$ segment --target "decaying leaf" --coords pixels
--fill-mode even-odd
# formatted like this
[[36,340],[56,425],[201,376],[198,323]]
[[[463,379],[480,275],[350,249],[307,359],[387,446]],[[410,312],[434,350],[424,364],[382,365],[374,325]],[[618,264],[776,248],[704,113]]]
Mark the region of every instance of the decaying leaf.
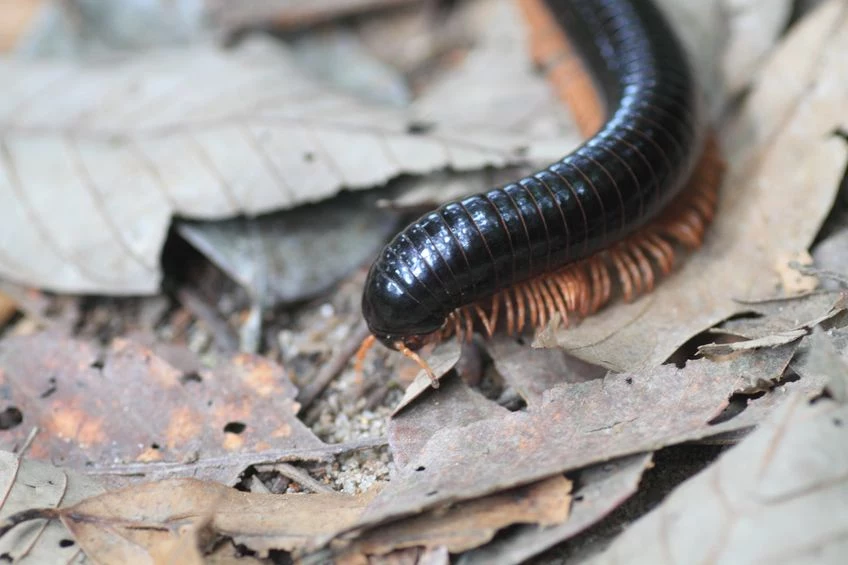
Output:
[[375,254],[397,226],[397,215],[374,207],[375,196],[368,194],[344,194],[329,201],[252,219],[238,219],[213,222],[181,222],[178,226],[179,233],[236,281],[247,289],[253,299],[266,307],[308,299],[323,293]]
[[191,541],[205,536],[208,543],[224,536],[265,556],[272,549],[291,551],[304,548],[314,540],[349,526],[356,520],[374,493],[352,496],[331,493],[275,495],[243,492],[215,483],[189,479],[174,479],[133,486],[92,497],[49,514],[59,518],[90,559],[102,563],[153,563],[156,556],[192,555]]
[[729,41],[722,55],[723,76],[726,88],[731,95],[736,95],[750,84],[752,77],[757,71],[764,58],[777,40],[787,24],[794,4],[791,0],[721,0],[722,12],[728,16],[729,32]]
[[[843,228],[825,239],[817,245],[813,251],[816,266],[821,269],[841,275],[844,280],[848,280],[848,228]],[[835,288],[839,286],[839,282],[832,280],[826,280],[821,283],[827,288]]]
[[636,522],[601,556],[590,563],[636,563],[665,564],[686,562],[697,555],[717,563],[841,563],[848,551],[848,406],[825,398],[812,404],[802,396],[795,396],[754,433],[722,456],[717,462],[679,487],[661,506]]
[[521,346],[515,340],[507,338],[496,338],[486,343],[486,347],[498,372],[504,379],[528,405],[541,403],[547,390],[558,384],[583,382],[603,377],[606,372],[603,368],[589,364],[558,349],[540,350]]
[[[437,391],[428,407],[417,410],[413,407],[396,415],[392,441],[394,450],[403,450],[406,463],[369,508],[358,526],[370,526],[450,502],[465,500],[621,456],[653,450],[663,446],[711,435],[710,421],[721,413],[733,392],[743,391],[780,377],[794,353],[794,346],[790,345],[717,363],[706,360],[689,361],[683,369],[665,365],[644,373],[609,375],[601,380],[557,386],[546,392],[541,403],[524,410],[468,422],[476,416],[473,410],[456,425],[442,425],[452,421],[457,406],[445,400],[444,408]],[[404,426],[401,421],[406,417],[413,418],[413,425]],[[431,428],[422,429],[428,421]]]
[[[157,260],[172,214],[193,218],[220,218],[242,214],[251,215],[327,198],[343,188],[358,189],[374,186],[400,174],[420,174],[447,167],[462,171],[526,161],[528,156],[552,159],[576,141],[506,129],[491,119],[483,126],[466,122],[416,124],[407,110],[371,105],[332,91],[303,74],[284,47],[256,40],[229,54],[204,44],[177,51],[160,51],[108,65],[77,68],[67,63],[0,61],[0,76],[9,86],[0,105],[0,198],[15,204],[3,208],[0,239],[16,242],[1,259],[0,273],[16,281],[69,292],[148,293],[156,291],[160,276]],[[58,100],[51,93],[62,90]]]
[[[774,329],[775,320],[771,318],[764,321],[759,318],[755,324],[748,320],[732,321],[726,326],[734,328],[734,332],[745,331],[754,332],[759,335],[745,340],[719,344],[714,343],[700,346],[698,352],[707,355],[725,355],[735,351],[741,351],[766,347],[774,347],[790,343],[810,333],[815,327],[844,313],[848,307],[848,293],[839,293],[824,313],[798,324],[797,320],[790,323],[789,328]],[[834,299],[826,294],[823,298],[829,298],[828,302]],[[775,316],[780,324],[782,316]]]
[[[447,342],[439,345],[432,354],[427,358],[427,362],[436,376],[441,378],[452,370],[459,360],[461,352],[460,344],[453,340]],[[393,413],[397,414],[422,394],[429,390],[433,387],[433,383],[428,375],[422,371],[417,376],[411,385],[406,389],[403,397]]]
[[835,399],[844,403],[848,403],[848,329],[842,328],[830,331],[825,335],[821,330],[814,333],[809,337],[806,355],[792,367],[807,380],[822,383],[827,386],[829,394]]
[[779,281],[773,267],[776,257],[807,249],[831,206],[848,157],[845,141],[833,136],[834,129],[848,125],[844,120],[848,112],[848,71],[843,56],[848,48],[848,7],[840,0],[827,3],[794,30],[769,61],[736,122],[736,127],[725,133],[724,149],[730,166],[714,224],[709,230],[704,247],[686,260],[681,269],[651,293],[630,304],[618,304],[582,322],[579,326],[557,332],[555,343],[582,359],[616,370],[638,370],[658,365],[693,335],[746,308],[733,299],[751,299],[772,295]]
[[388,425],[389,444],[395,464],[401,469],[407,467],[428,441],[440,429],[450,427],[460,427],[477,421],[506,416],[509,411],[470,388],[459,378],[446,378],[443,385],[436,391],[431,390],[418,397],[414,403],[395,413]]
[[[22,459],[12,453],[4,451],[0,453],[0,523],[14,514],[34,508],[54,508],[78,503],[82,499],[100,494],[103,489],[92,479],[65,469],[60,469],[44,462]],[[63,525],[53,521],[37,520],[19,525],[0,538],[0,554],[10,562],[39,564],[44,563],[70,563],[80,552],[80,547],[71,541]]]
[[512,524],[536,524],[541,527],[558,525],[568,518],[571,501],[571,482],[561,476],[556,476],[538,483],[458,504],[444,511],[435,511],[391,524],[368,532],[356,540],[352,546],[346,550],[347,554],[381,555],[396,549],[412,547],[445,547],[452,553],[458,553],[481,545],[491,540],[497,531]]
[[[179,370],[150,349],[126,340],[116,340],[101,357],[99,351],[88,343],[52,334],[39,334],[31,337],[7,338],[0,343],[0,381],[9,393],[4,402],[20,410],[26,423],[43,429],[30,447],[30,455],[78,468],[95,463],[102,469],[127,463],[182,462],[228,456],[219,468],[196,467],[201,476],[213,476],[225,482],[233,481],[245,467],[234,454],[282,449],[308,450],[326,446],[295,417],[299,407],[293,400],[296,390],[279,366],[258,356],[240,355],[209,370],[197,363],[193,370]],[[4,433],[4,446],[20,441],[25,425]]]
[[484,547],[465,553],[457,562],[461,565],[510,565],[522,563],[527,559],[579,533],[603,518],[635,492],[643,473],[651,464],[651,454],[641,454],[615,460],[607,463],[590,467],[579,472],[576,483],[580,486],[574,494],[571,513],[567,521],[562,524],[548,527],[526,526],[516,527]]

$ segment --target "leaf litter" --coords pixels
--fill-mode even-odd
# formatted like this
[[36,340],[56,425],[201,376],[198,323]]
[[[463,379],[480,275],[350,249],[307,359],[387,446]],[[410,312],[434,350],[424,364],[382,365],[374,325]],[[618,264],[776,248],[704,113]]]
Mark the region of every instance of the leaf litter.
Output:
[[[0,451],[0,524],[15,514],[37,508],[54,508],[71,505],[99,494],[104,490],[96,480],[65,468],[59,468],[45,462],[32,460],[7,451]],[[17,528],[0,537],[0,554],[10,561],[23,563],[72,562],[79,556],[81,549],[69,537],[69,533],[60,523],[53,521],[35,520]]]
[[[660,507],[637,521],[602,555],[589,563],[680,563],[697,554],[718,563],[840,563],[848,550],[848,434],[845,423],[848,419],[848,404],[825,397],[813,403],[802,396],[794,395],[744,441],[721,456],[717,462],[679,487]],[[844,388],[844,369],[838,377]]]
[[[805,399],[819,394],[827,379],[809,344],[823,334],[817,332],[773,348],[732,353],[718,360],[689,360],[682,366],[655,366],[669,354],[643,370],[591,380],[601,368],[567,359],[559,350],[547,351],[537,364],[529,351],[506,339],[486,346],[491,361],[484,378],[500,379],[504,394],[486,397],[448,371],[457,363],[458,352],[447,351],[441,388],[436,392],[422,387],[403,404],[389,424],[389,440],[396,467],[382,494],[330,528],[298,539],[297,544],[316,542],[343,531],[330,545],[336,552],[385,553],[384,560],[447,559],[447,544],[455,532],[440,533],[439,517],[477,503],[484,509],[469,522],[475,532],[478,518],[483,532],[469,536],[483,544],[510,521],[486,522],[486,509],[509,488],[530,492],[549,477],[576,479],[575,501],[556,508],[571,511],[565,523],[511,527],[482,548],[466,555],[470,562],[518,562],[595,524],[635,491],[653,450],[666,445],[754,427],[798,391]],[[802,66],[810,73],[797,89],[777,89],[781,105],[751,104],[725,133],[742,172],[735,173],[740,179],[754,178],[774,191],[784,180],[776,172],[758,177],[769,161],[760,154],[792,145],[786,137],[797,136],[799,146],[825,147],[822,161],[811,161],[825,171],[811,206],[814,218],[803,221],[795,217],[783,227],[800,250],[808,246],[829,203],[824,193],[837,183],[830,184],[831,159],[844,168],[844,155],[836,144],[828,143],[824,125],[813,120],[816,137],[793,123],[792,111],[810,102],[818,111],[829,112],[827,89],[841,86],[832,82],[810,88],[813,75],[834,65],[823,55],[824,64]],[[131,526],[113,539],[89,524],[77,535],[123,551],[129,539],[134,555],[183,556],[196,560],[209,538],[223,533],[214,526],[212,504],[192,505],[193,524],[174,528],[166,509],[156,518],[165,528],[144,533]],[[803,48],[812,43],[824,52],[834,36],[808,23],[838,17],[832,2],[795,30],[785,43],[807,55]],[[264,461],[225,454],[217,458],[228,470],[213,477],[232,484],[235,472],[253,466],[273,468],[276,456]],[[749,301],[736,301],[732,313],[758,312],[767,327],[778,327],[788,314]],[[728,295],[735,299],[774,297],[781,279],[776,272],[744,290],[755,291]],[[289,545],[265,531],[243,537],[244,546],[262,552]],[[792,302],[800,322],[821,316],[821,303],[812,296]],[[844,355],[840,313],[834,313],[827,336],[839,354]],[[766,66],[760,81],[777,80],[786,50]],[[400,535],[407,520],[422,520],[418,536]],[[134,463],[122,466],[123,472],[137,472],[145,467],[167,468],[161,463]],[[527,405],[512,411],[505,400],[510,390]],[[174,474],[193,470],[193,461],[169,463]],[[739,189],[734,206],[760,202]],[[731,320],[724,330],[745,331],[745,320]],[[784,220],[779,210],[764,207],[774,225]],[[396,551],[405,541],[432,548]],[[745,114],[766,109],[786,120]],[[380,536],[382,528],[397,527],[395,540]],[[725,413],[741,397],[744,406],[739,414]],[[504,550],[502,561],[486,561],[498,550]],[[171,502],[173,509],[187,502],[189,494]],[[209,487],[214,494],[220,487],[198,482],[198,491]],[[606,433],[609,437],[592,445],[592,436]],[[694,333],[713,326],[720,318],[702,324]],[[525,452],[542,460],[533,468],[534,459],[521,459]],[[774,272],[776,252],[768,266],[763,272]],[[764,96],[764,87],[755,87],[753,96]],[[727,259],[713,249],[713,261]],[[293,395],[287,387],[282,396],[289,402]],[[650,327],[638,337],[654,337]],[[222,511],[237,503],[227,498]],[[738,268],[750,259],[741,253]],[[651,349],[652,344],[635,341],[639,347]],[[121,508],[122,516],[131,515],[133,509]],[[147,478],[175,476],[167,472]],[[735,236],[745,236],[742,224]],[[814,167],[802,160],[798,167]],[[354,382],[345,374],[340,382]],[[726,253],[737,253],[736,243]],[[317,495],[267,495],[280,497]],[[588,437],[571,441],[576,434]]]
[[[102,354],[91,344],[45,332],[28,337],[7,338],[0,343],[0,380],[7,393],[5,404],[18,410],[27,424],[6,431],[2,439],[5,449],[21,444],[32,425],[41,429],[28,450],[31,457],[59,462],[68,467],[111,475],[150,479],[186,475],[234,484],[247,466],[280,461],[322,461],[356,446],[333,446],[324,443],[297,418],[296,390],[281,367],[261,357],[242,354],[207,367],[186,350],[164,352],[171,359],[176,353],[179,368],[149,348],[119,338]],[[380,441],[365,442],[361,447],[380,446]]]
[[[205,219],[255,214],[325,199],[344,189],[367,189],[402,174],[418,175],[447,167],[461,171],[538,159],[551,160],[578,141],[574,135],[530,133],[494,114],[482,124],[467,120],[428,121],[425,130],[414,127],[422,118],[447,120],[436,112],[374,105],[328,88],[300,70],[285,46],[254,38],[230,53],[204,43],[179,50],[162,50],[106,65],[81,67],[37,61],[0,61],[0,74],[17,87],[7,92],[0,107],[2,171],[0,190],[13,205],[2,224],[18,243],[0,262],[0,272],[14,280],[62,291],[128,294],[156,292],[162,277],[156,263],[172,215]],[[452,92],[440,91],[417,104],[425,108],[454,107]],[[60,87],[64,93],[61,104],[45,104],[45,97]],[[535,78],[536,91],[551,99],[542,80]],[[507,91],[513,100],[526,92]]]

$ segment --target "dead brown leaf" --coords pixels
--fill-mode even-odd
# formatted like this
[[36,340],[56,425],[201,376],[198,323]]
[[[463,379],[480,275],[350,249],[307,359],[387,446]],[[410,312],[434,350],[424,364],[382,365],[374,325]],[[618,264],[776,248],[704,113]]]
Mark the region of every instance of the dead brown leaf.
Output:
[[[43,429],[32,444],[30,454],[80,468],[94,464],[102,470],[128,463],[183,463],[243,453],[290,449],[307,451],[327,447],[295,417],[299,408],[293,399],[297,391],[277,364],[257,356],[239,355],[208,370],[184,350],[188,364],[195,363],[194,370],[180,370],[148,348],[119,338],[102,354],[91,344],[54,334],[44,333],[29,337],[8,338],[0,342],[0,382],[10,392],[4,402],[19,409],[27,423]],[[224,481],[233,481],[243,469],[237,457],[231,457],[232,465],[205,469],[201,464],[194,470],[204,476],[214,476]],[[22,425],[5,433],[4,446],[19,442],[27,430]]]
[[496,337],[486,343],[486,347],[498,372],[504,379],[521,397],[529,406],[542,402],[545,391],[558,384],[582,382],[601,378],[607,373],[605,369],[585,362],[558,349],[533,349],[521,345],[512,338]]
[[728,16],[729,32],[729,41],[723,54],[722,63],[725,86],[731,94],[738,94],[748,86],[772,47],[776,42],[785,28],[792,13],[793,2],[789,0],[722,0],[722,11]]
[[423,394],[412,404],[404,409],[400,416],[396,413],[388,424],[388,439],[394,462],[400,468],[404,468],[416,456],[431,437],[440,429],[448,427],[460,427],[481,420],[505,416],[510,413],[504,408],[473,390],[459,378],[444,378],[444,385],[437,390],[431,390]]
[[547,527],[521,526],[501,535],[490,544],[463,554],[458,563],[462,565],[511,565],[521,563],[558,543],[574,536],[605,517],[636,491],[643,473],[651,464],[651,454],[640,454],[589,467],[578,472],[576,483],[581,487],[574,493],[571,514],[567,521],[559,525]]
[[[731,321],[728,325],[736,332],[753,332],[759,336],[745,340],[719,344],[715,343],[698,347],[698,352],[707,355],[726,355],[733,352],[742,351],[766,347],[774,347],[787,344],[807,335],[816,327],[844,313],[848,308],[848,293],[840,293],[825,312],[803,322],[799,324],[796,318],[788,328],[774,329],[775,324],[785,320],[784,316],[775,316],[778,320],[771,319],[754,321],[746,320]],[[817,302],[810,300],[802,302],[802,308],[807,307],[809,302]],[[833,299],[828,294],[826,298]]]
[[[840,275],[844,281],[848,280],[848,227],[844,227],[831,235],[818,244],[813,251],[816,267]],[[827,288],[836,288],[838,284],[831,280],[823,281],[823,285]]]
[[352,554],[381,555],[397,549],[420,547],[432,548],[445,547],[452,553],[462,552],[489,542],[498,530],[513,524],[536,524],[540,526],[554,526],[563,522],[568,518],[571,501],[571,482],[562,476],[556,476],[535,484],[510,490],[475,500],[461,503],[446,510],[432,512],[390,524],[368,532],[357,540],[345,553]]
[[734,300],[771,296],[779,281],[773,268],[776,257],[807,249],[830,208],[848,157],[845,142],[833,136],[834,129],[848,126],[844,121],[848,111],[848,77],[843,55],[848,48],[848,9],[841,0],[834,0],[821,7],[791,33],[768,62],[733,127],[723,132],[724,150],[730,165],[716,218],[703,248],[688,258],[679,271],[656,290],[631,304],[618,304],[586,320],[577,327],[557,332],[555,343],[582,359],[616,370],[639,370],[659,365],[693,335],[746,308]]
[[[65,469],[61,469],[44,462],[22,459],[13,453],[2,451],[0,455],[0,521],[4,521],[14,514],[34,508],[53,508],[75,504],[85,498],[99,494],[103,489],[92,479]],[[80,547],[68,539],[68,533],[62,525],[55,521],[35,520],[18,526],[0,537],[0,554],[11,562],[28,564],[53,563],[68,563],[79,556]]]
[[[416,405],[394,416],[392,446],[407,462],[366,512],[358,526],[370,526],[450,502],[470,499],[599,462],[713,434],[708,423],[722,412],[733,392],[747,390],[780,377],[795,352],[794,344],[775,349],[765,350],[717,363],[707,360],[690,361],[682,370],[666,364],[646,373],[610,375],[601,380],[557,386],[545,393],[541,402],[524,410],[464,423],[482,413],[474,409],[456,416],[457,404],[449,401],[442,391],[435,392],[429,405],[416,410]],[[494,410],[483,406],[482,416]],[[456,419],[461,422],[456,425],[443,425]]]
[[[497,116],[482,124],[433,122],[424,112],[372,105],[329,89],[302,71],[282,44],[253,40],[234,51],[223,51],[204,44],[178,50],[163,50],[92,67],[40,61],[0,60],[0,78],[10,85],[0,106],[0,198],[15,204],[4,208],[0,235],[16,242],[0,261],[0,273],[12,280],[61,291],[128,294],[156,292],[160,281],[158,258],[172,214],[201,220],[255,214],[325,199],[341,190],[373,187],[401,174],[417,175],[448,167],[460,171],[525,162],[530,158],[556,159],[561,147],[577,140],[498,125]],[[61,104],[56,104],[50,93],[62,89]],[[536,89],[544,93],[547,85],[537,76]]]
[[[461,345],[455,340],[451,340],[441,344],[431,354],[427,356],[426,360],[436,377],[440,379],[455,367],[460,358],[461,352]],[[392,414],[396,414],[402,410],[420,396],[432,388],[433,384],[429,377],[425,372],[421,371],[407,388],[402,399]]]
[[190,549],[181,546],[183,537],[190,541],[204,527],[218,537],[227,537],[264,555],[271,549],[291,551],[305,547],[313,540],[350,525],[356,520],[373,494],[354,496],[322,493],[273,495],[241,492],[220,484],[189,479],[174,479],[151,483],[146,483],[103,494],[61,509],[58,516],[90,559],[104,563],[153,563],[156,557]]
[[630,526],[601,557],[590,561],[594,565],[602,563],[637,563],[666,564],[684,562],[697,555],[717,563],[841,563],[848,551],[848,426],[848,405],[824,399],[812,404],[802,396],[794,396],[754,433],[723,455],[717,462],[676,489],[662,505]]

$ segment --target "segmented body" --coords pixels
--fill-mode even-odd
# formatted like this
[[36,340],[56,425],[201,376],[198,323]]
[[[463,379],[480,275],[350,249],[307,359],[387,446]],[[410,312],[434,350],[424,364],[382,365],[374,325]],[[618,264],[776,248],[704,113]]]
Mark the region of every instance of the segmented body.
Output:
[[[525,325],[521,292],[537,292],[538,297],[526,300],[537,323],[536,306],[562,310],[569,297],[565,287],[532,282],[607,249],[631,235],[660,214],[686,183],[703,152],[707,131],[698,89],[683,48],[662,13],[648,0],[543,0],[584,60],[605,103],[608,119],[598,132],[569,155],[538,172],[497,189],[445,204],[408,225],[385,247],[370,270],[363,297],[363,312],[372,334],[391,347],[403,346],[413,349],[443,329],[446,320],[458,321],[455,313],[512,291],[522,306],[520,326]],[[640,245],[636,261],[619,267],[626,279],[646,254],[665,271],[669,253],[665,241],[647,238]],[[635,273],[632,279],[653,283],[653,275]],[[585,285],[605,284],[589,272]],[[499,315],[479,313],[482,320],[494,320]],[[517,314],[509,312],[511,330]],[[585,301],[577,310],[592,310]],[[712,203],[699,203],[696,208],[708,208]],[[509,293],[503,303],[512,308]]]

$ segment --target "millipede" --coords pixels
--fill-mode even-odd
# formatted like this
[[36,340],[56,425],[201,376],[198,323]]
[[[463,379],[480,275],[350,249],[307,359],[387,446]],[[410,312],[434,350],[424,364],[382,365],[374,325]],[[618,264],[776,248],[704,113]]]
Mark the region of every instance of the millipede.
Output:
[[562,324],[591,315],[609,302],[617,291],[625,302],[653,289],[657,280],[672,271],[678,249],[695,249],[701,244],[716,207],[724,167],[705,113],[705,104],[683,46],[661,10],[650,0],[519,0],[524,15],[530,26],[533,58],[573,113],[586,141],[567,156],[543,169],[499,188],[446,203],[409,224],[385,246],[369,270],[362,297],[362,311],[371,335],[364,341],[357,356],[360,366],[366,352],[377,340],[415,360],[437,385],[435,375],[416,352],[423,345],[453,337],[469,338],[477,329],[489,337],[505,325],[506,334],[516,334],[532,327],[543,327],[557,316]]

